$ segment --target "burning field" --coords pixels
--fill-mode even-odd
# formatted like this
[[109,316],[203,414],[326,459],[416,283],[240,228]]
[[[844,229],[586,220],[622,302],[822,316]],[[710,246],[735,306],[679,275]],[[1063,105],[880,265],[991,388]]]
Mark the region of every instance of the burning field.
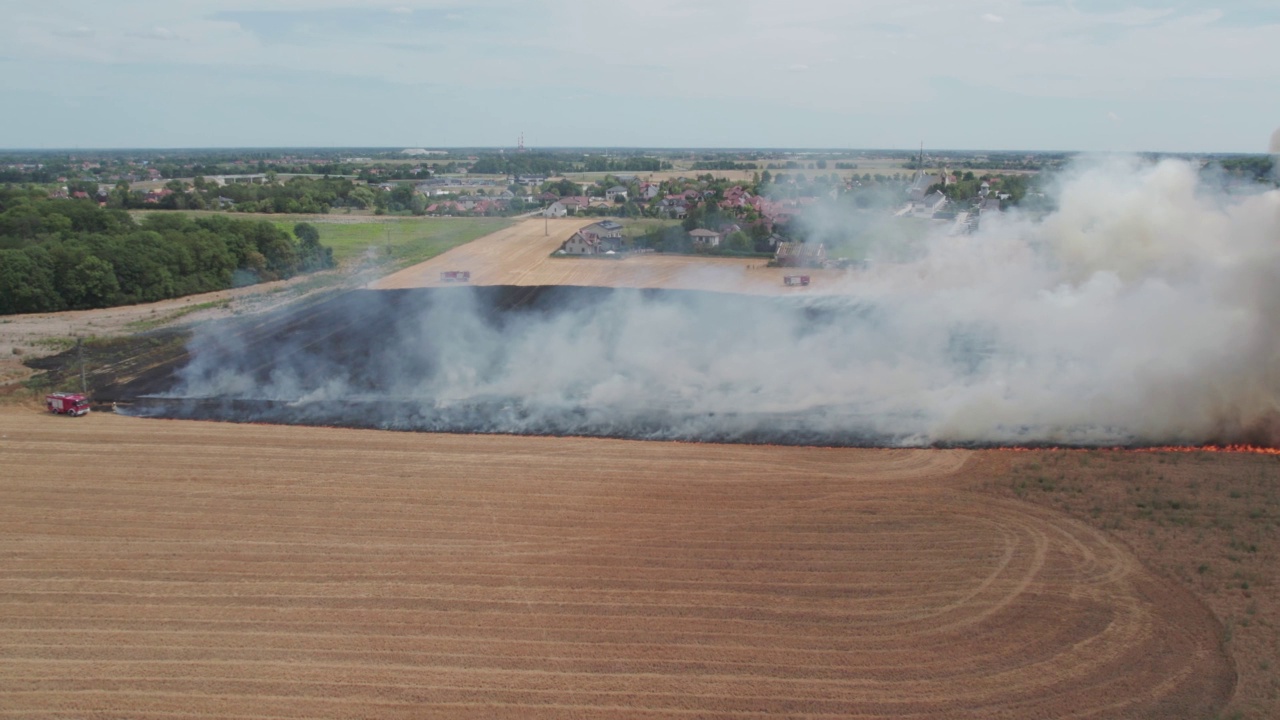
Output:
[[75,421],[11,407],[0,411],[0,649],[0,705],[7,715],[105,717],[760,717],[1211,717],[1227,703],[1236,679],[1218,621],[1178,583],[1148,570],[1110,536],[1052,510],[979,490],[998,468],[967,451],[815,449],[374,432],[342,429],[152,421],[102,414]]
[[[1129,164],[1112,162],[1082,167],[1062,179],[1057,210],[1041,218],[1003,212],[972,235],[931,237],[916,255],[879,263],[873,242],[865,269],[822,276],[802,294],[755,294],[762,277],[741,263],[665,265],[661,277],[629,261],[547,259],[548,236],[530,239],[517,227],[476,251],[438,257],[431,269],[473,258],[486,262],[475,278],[503,278],[504,285],[353,291],[272,316],[200,327],[182,358],[104,393],[131,414],[409,430],[591,436],[659,440],[892,447],[1277,445],[1280,435],[1280,245],[1280,190],[1238,197],[1217,195],[1187,163]],[[525,285],[530,265],[575,269],[584,286],[606,280],[621,287]],[[857,217],[825,217],[818,210],[804,220],[815,240],[835,232],[856,233]],[[680,288],[701,287],[746,288],[749,295]],[[388,286],[412,285],[424,272],[413,270]]]
[[[857,272],[821,274],[803,293],[767,292],[745,262],[552,261],[516,229],[470,255],[445,256],[380,287],[318,296],[277,312],[199,325],[188,335],[146,338],[147,352],[100,363],[98,399],[119,409],[71,422],[10,406],[0,417],[0,707],[15,714],[242,717],[1082,717],[1208,718],[1225,709],[1273,718],[1280,696],[1275,670],[1277,479],[1280,355],[1280,192],[1222,198],[1183,163],[1081,169],[1060,187],[1057,211],[1038,219],[1003,213],[974,235],[933,237],[917,256],[869,262]],[[475,287],[412,287],[466,257],[482,257]],[[856,219],[807,217],[814,238],[856,225]]]

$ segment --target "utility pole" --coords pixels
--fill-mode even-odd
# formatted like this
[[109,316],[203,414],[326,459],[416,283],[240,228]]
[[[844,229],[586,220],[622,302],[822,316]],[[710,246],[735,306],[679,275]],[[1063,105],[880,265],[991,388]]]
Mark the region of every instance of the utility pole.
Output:
[[77,336],[76,343],[78,358],[80,368],[81,388],[82,393],[87,394],[87,384],[86,371],[83,352],[83,338]]

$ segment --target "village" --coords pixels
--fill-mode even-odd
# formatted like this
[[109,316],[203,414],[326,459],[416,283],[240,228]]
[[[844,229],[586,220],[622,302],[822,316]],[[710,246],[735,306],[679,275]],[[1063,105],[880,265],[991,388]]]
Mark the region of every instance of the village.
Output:
[[[550,218],[609,214],[608,218],[579,230],[556,251],[557,256],[620,258],[630,253],[656,252],[766,258],[772,267],[845,268],[865,262],[864,258],[836,256],[823,240],[809,237],[795,220],[808,209],[822,203],[837,205],[869,189],[856,177],[840,183],[816,182],[781,174],[751,183],[734,183],[708,175],[693,179],[679,178],[662,182],[641,181],[631,177],[612,177],[583,189],[582,194],[562,195],[547,189],[528,200],[542,207],[541,215]],[[927,223],[955,235],[976,232],[984,216],[999,212],[1014,199],[1013,192],[1001,188],[1002,176],[977,177],[971,172],[956,174],[944,168],[936,174],[920,170],[909,183],[893,180],[885,181],[875,202],[859,210]],[[635,232],[623,225],[632,216],[647,223]],[[668,221],[656,226],[650,218]],[[1025,180],[1016,188],[1025,193]]]

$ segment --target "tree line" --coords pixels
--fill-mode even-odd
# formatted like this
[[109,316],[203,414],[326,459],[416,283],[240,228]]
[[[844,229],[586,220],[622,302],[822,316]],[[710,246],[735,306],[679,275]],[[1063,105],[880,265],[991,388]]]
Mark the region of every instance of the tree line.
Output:
[[151,214],[138,223],[125,211],[100,208],[93,201],[49,199],[40,192],[0,188],[0,314],[7,314],[96,308],[147,302],[275,280],[334,266],[332,250],[321,245],[315,228],[300,222],[293,235],[266,221],[241,220],[223,216],[193,218],[178,214]]

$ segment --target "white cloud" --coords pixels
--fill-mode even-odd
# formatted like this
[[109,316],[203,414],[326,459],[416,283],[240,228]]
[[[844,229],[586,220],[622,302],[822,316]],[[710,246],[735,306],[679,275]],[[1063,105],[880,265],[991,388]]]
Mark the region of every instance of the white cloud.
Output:
[[[0,92],[27,82],[16,77],[43,73],[39,64],[54,61],[126,69],[136,65],[184,65],[260,78],[298,73],[310,76],[443,87],[461,99],[480,91],[518,89],[552,77],[568,93],[623,84],[625,96],[677,102],[694,97],[757,104],[763,90],[773,103],[803,111],[848,117],[935,117],[938,102],[956,102],[948,88],[974,87],[988,103],[1068,99],[1097,118],[1122,102],[1174,107],[1204,87],[1213,87],[1220,107],[1275,109],[1263,115],[1268,123],[1280,114],[1280,97],[1269,91],[1280,84],[1280,26],[1223,24],[1218,13],[1146,9],[1116,4],[1092,13],[1073,2],[1032,4],[1013,0],[859,0],[792,0],[784,5],[773,0],[648,0],[644,3],[599,3],[586,12],[577,0],[372,0],[360,6],[375,12],[358,13],[352,0],[210,0],[204,3],[175,3],[170,0],[132,0],[126,3],[84,3],[72,13],[61,3],[20,3],[0,27],[0,48],[32,65],[0,83]],[[284,28],[271,39],[250,24],[215,18],[221,13],[258,13]],[[308,32],[295,31],[310,20],[340,11],[370,19],[359,23],[312,22]],[[1017,32],[958,33],[976,22],[1017,28]],[[885,121],[886,134],[927,131],[925,124],[904,130],[899,121]],[[1123,106],[1129,123],[1140,122],[1140,113]],[[606,38],[607,42],[565,42],[565,38]],[[138,37],[182,42],[143,43]],[[467,73],[440,72],[462,66]]]

